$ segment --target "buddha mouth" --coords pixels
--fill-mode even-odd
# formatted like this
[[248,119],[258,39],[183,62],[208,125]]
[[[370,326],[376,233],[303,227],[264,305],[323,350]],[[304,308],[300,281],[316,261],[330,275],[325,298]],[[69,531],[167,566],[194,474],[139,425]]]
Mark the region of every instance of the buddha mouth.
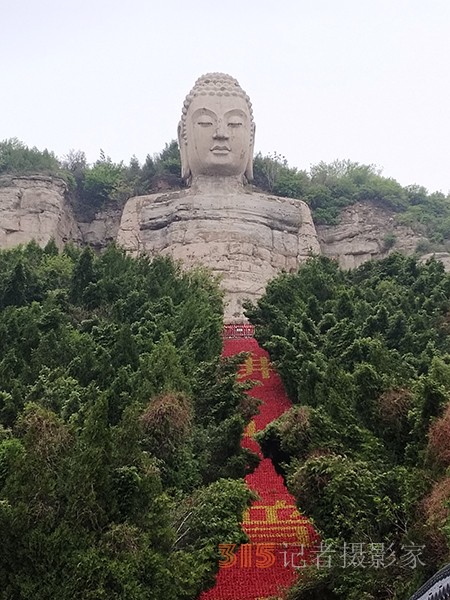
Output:
[[231,153],[231,148],[229,146],[225,145],[215,145],[209,150],[215,154],[228,154],[230,151]]

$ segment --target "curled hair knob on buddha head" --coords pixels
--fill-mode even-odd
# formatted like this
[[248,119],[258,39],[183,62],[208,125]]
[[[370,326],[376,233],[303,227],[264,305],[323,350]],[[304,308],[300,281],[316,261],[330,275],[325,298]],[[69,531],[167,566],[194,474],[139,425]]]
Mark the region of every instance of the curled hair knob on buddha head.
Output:
[[197,175],[220,176],[237,176],[242,179],[244,175],[250,182],[253,177],[253,151],[255,127],[251,102],[248,96],[240,86],[236,79],[224,73],[209,73],[199,77],[184,101],[178,132],[182,166],[182,177],[187,181]]

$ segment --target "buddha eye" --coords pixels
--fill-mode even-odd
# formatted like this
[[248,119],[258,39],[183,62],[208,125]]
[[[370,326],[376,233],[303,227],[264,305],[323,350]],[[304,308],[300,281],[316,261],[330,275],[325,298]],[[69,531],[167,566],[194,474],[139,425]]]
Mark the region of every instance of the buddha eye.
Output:
[[206,120],[201,120],[200,122],[199,120],[197,124],[203,127],[208,127],[213,125],[212,121]]
[[243,125],[243,123],[239,121],[230,121],[228,124],[228,126],[234,128],[239,127]]

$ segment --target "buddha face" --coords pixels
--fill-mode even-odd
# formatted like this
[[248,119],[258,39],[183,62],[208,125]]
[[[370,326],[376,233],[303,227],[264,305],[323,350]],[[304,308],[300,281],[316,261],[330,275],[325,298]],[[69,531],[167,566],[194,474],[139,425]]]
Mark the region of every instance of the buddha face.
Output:
[[186,131],[187,137],[186,156],[190,171],[193,176],[199,175],[216,176],[235,176],[242,177],[248,168],[249,163],[252,159],[251,118],[246,101],[242,98],[237,96],[213,95],[203,95],[193,98],[186,116]]

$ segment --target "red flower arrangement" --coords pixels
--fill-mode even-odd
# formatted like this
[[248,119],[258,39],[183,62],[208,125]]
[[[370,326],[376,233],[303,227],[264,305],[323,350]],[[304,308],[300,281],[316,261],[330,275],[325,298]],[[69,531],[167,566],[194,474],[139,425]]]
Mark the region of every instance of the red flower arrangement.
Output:
[[258,453],[262,460],[254,472],[246,477],[247,485],[260,496],[245,513],[242,525],[251,542],[242,546],[236,553],[231,545],[223,544],[221,548],[223,559],[214,587],[200,596],[201,600],[262,600],[274,596],[283,597],[284,591],[292,585],[296,578],[296,568],[300,568],[311,562],[318,537],[311,523],[299,513],[293,497],[288,491],[281,476],[277,474],[270,459],[263,458],[259,446],[252,436],[290,408],[291,404],[286,394],[280,378],[271,366],[267,352],[260,348],[253,336],[252,325],[231,325],[225,327],[223,356],[231,356],[241,352],[251,353],[240,369],[240,378],[260,382],[247,393],[262,401],[258,412],[247,428],[242,445]]

